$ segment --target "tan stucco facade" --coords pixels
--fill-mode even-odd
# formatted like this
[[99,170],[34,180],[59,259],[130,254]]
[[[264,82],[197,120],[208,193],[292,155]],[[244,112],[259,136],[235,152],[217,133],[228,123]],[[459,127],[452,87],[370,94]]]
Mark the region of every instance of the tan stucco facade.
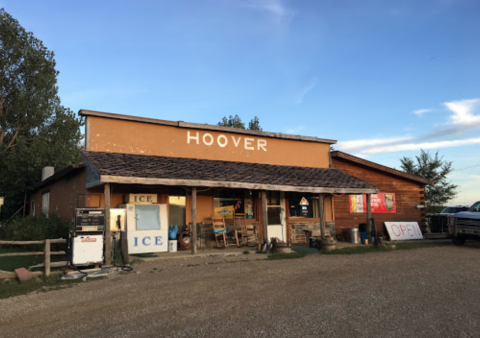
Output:
[[329,154],[330,144],[326,143],[276,138],[262,136],[262,133],[254,134],[245,134],[226,131],[220,131],[182,127],[122,120],[93,116],[87,116],[87,135],[86,150],[95,151],[160,156],[176,157],[231,161],[267,164],[325,168],[329,168]]

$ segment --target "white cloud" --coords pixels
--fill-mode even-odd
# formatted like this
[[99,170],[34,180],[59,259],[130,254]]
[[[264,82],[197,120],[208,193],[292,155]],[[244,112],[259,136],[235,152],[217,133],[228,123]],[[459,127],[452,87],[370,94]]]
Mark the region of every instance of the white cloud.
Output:
[[394,144],[411,140],[411,137],[406,136],[402,137],[381,138],[377,139],[367,139],[350,141],[338,142],[336,147],[340,150],[348,152],[365,152],[364,150],[373,146],[383,145],[390,144]]
[[305,126],[299,126],[295,127],[291,127],[287,129],[285,133],[288,134],[292,134],[296,135],[300,134],[300,133],[304,128],[305,130]]
[[312,78],[308,85],[307,85],[300,89],[295,98],[295,102],[293,102],[297,105],[302,104],[304,99],[307,94],[317,86],[317,78]]
[[480,127],[480,115],[474,115],[472,112],[478,107],[480,103],[480,98],[464,100],[459,101],[445,102],[444,104],[449,110],[453,112],[453,115],[450,115],[451,123],[458,126],[472,127],[472,125],[476,127]]
[[420,117],[424,116],[422,115],[428,112],[430,112],[433,110],[429,109],[419,109],[414,111],[413,112],[413,113]]
[[[480,105],[480,98],[446,102],[442,103],[451,113],[448,118],[448,121],[432,131],[427,131],[424,135],[395,137],[371,139],[364,139],[351,141],[339,142],[337,146],[339,150],[343,150],[349,152],[359,152],[363,155],[391,152],[425,149],[435,149],[461,146],[480,143],[480,138],[475,138],[465,139],[466,135],[465,132],[471,130],[480,129],[480,115],[474,114]],[[432,110],[426,109],[420,109],[413,112],[419,116]],[[448,136],[456,135],[456,139],[445,140]],[[429,141],[434,139],[445,139],[441,141]]]
[[408,143],[400,144],[378,147],[371,147],[362,151],[365,154],[370,154],[381,153],[402,151],[409,150],[418,150],[422,149],[426,150],[431,149],[435,149],[460,146],[480,143],[480,138],[473,138],[475,139],[457,140],[453,140],[433,142],[415,143]]
[[469,175],[471,179],[477,180],[480,181],[480,175]]
[[245,6],[256,10],[261,11],[270,15],[274,18],[279,21],[290,20],[293,16],[293,11],[288,8],[281,0],[249,0]]

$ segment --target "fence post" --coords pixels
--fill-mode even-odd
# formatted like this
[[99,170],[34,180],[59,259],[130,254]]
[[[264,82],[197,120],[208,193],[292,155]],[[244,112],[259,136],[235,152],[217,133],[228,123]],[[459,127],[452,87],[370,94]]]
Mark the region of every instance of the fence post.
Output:
[[45,275],[47,278],[50,274],[50,239],[46,239],[45,241],[44,256],[44,263]]

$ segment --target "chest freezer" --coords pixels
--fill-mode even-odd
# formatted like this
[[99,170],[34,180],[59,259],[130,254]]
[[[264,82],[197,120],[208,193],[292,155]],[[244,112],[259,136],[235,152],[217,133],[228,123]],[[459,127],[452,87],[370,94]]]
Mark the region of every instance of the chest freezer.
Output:
[[168,252],[168,229],[167,204],[125,204],[126,214],[126,227],[124,235],[128,238],[128,250],[129,254],[164,252]]

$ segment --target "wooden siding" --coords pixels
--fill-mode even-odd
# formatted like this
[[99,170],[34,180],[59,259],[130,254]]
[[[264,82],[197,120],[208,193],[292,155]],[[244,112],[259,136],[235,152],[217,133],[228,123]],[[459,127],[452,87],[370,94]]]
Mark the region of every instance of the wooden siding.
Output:
[[[416,221],[423,230],[425,226],[425,209],[417,209],[415,205],[424,204],[424,185],[407,179],[398,177],[386,172],[381,171],[337,158],[333,158],[333,166],[343,171],[348,174],[365,181],[378,187],[385,193],[395,193],[396,203],[396,213],[372,213],[377,230],[385,234],[384,221]],[[334,197],[334,205],[336,226],[337,234],[341,234],[345,229],[356,227],[361,223],[366,223],[366,213],[350,213],[349,206],[349,195],[340,195]]]

